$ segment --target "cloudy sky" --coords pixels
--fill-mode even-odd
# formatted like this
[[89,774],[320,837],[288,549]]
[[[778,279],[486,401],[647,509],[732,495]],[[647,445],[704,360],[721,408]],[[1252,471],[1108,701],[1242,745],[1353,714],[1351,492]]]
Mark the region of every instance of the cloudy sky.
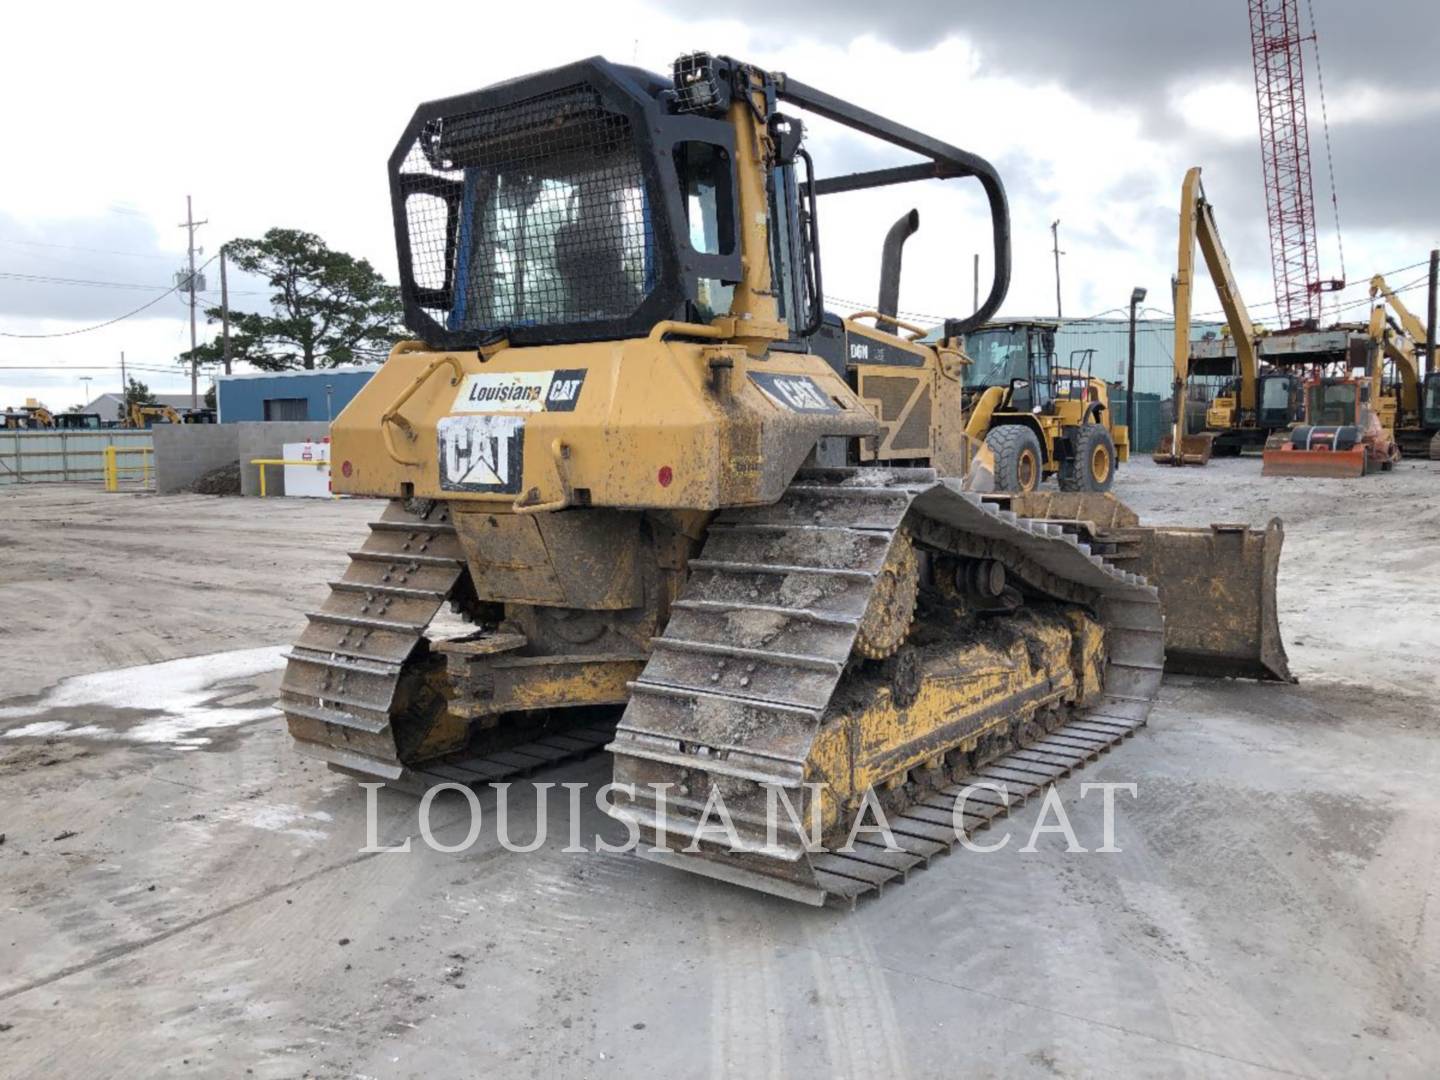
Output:
[[[1005,312],[1054,313],[1049,222],[1059,218],[1066,317],[1124,306],[1133,285],[1145,285],[1156,308],[1168,310],[1179,185],[1187,165],[1200,164],[1246,299],[1262,322],[1274,312],[1244,0],[1013,0],[1007,3],[731,0],[723,18],[695,19],[688,8],[626,0],[609,3],[456,4],[440,0],[428,5],[247,3],[244,17],[206,4],[22,5],[7,14],[7,39],[16,44],[0,71],[0,134],[8,167],[0,172],[0,333],[62,335],[116,317],[157,297],[183,262],[185,195],[193,194],[207,258],[223,240],[279,225],[311,230],[395,276],[384,163],[414,104],[597,53],[664,71],[678,53],[707,48],[771,67],[987,157],[1001,169],[1012,204],[1015,274]],[[1348,279],[1421,262],[1440,241],[1440,209],[1427,190],[1440,164],[1440,95],[1424,62],[1440,44],[1432,0],[1315,0]],[[821,203],[826,290],[837,308],[874,302],[880,242],[890,222],[914,205],[923,224],[907,251],[901,309],[930,316],[970,310],[972,253],[989,245],[983,203],[974,184],[950,181],[830,197]],[[136,317],[93,332],[41,338],[0,337],[0,406],[35,396],[60,409],[81,400],[85,374],[94,390],[119,387],[119,353],[157,391],[189,388],[173,357],[189,345],[185,306],[171,295]],[[1312,83],[1311,106],[1322,267],[1329,277],[1341,272],[1317,94]],[[881,164],[871,146],[818,122],[809,139],[821,176]],[[264,302],[255,282],[231,281],[234,306]],[[1363,299],[1363,283],[1341,299]]]

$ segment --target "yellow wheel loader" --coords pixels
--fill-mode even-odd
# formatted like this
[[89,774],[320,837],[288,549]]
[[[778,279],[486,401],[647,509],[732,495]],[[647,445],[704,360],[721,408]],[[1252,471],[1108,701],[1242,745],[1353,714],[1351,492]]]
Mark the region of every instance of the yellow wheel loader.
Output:
[[[640,829],[643,853],[693,871],[810,903],[852,899],[906,873],[1006,809],[1000,800],[976,800],[967,817],[938,809],[970,778],[1007,786],[1017,803],[1143,725],[1167,664],[1213,674],[1288,677],[1273,607],[1280,528],[1143,529],[1112,495],[1068,492],[1060,505],[989,491],[990,456],[964,439],[961,341],[999,308],[1010,276],[1008,209],[1001,181],[987,161],[789,78],[723,57],[695,53],[665,77],[594,58],[418,108],[389,162],[406,322],[418,339],[402,343],[332,425],[333,489],[391,500],[293,647],[280,700],[298,747],[353,775],[406,787],[501,780],[609,746],[618,783],[613,813]],[[991,208],[995,282],[973,318],[949,320],[935,345],[895,318],[893,275],[870,325],[824,312],[818,217],[820,199],[912,180],[976,178]],[[803,144],[802,110],[919,158],[918,164],[821,177]],[[902,851],[868,842],[836,852],[866,806],[888,809]],[[722,799],[738,832],[734,842],[712,835],[710,813]],[[767,839],[767,799],[775,795],[796,813]],[[430,625],[446,602],[471,625],[458,635]]]
[[964,370],[967,437],[983,442],[993,457],[996,489],[1015,492],[1033,492],[1046,477],[1055,476],[1061,491],[1109,491],[1119,463],[1129,459],[1128,427],[1114,424],[1107,382],[1092,375],[1093,350],[1078,350],[1067,368],[1056,367],[1054,339],[1058,324],[1033,320],[984,325],[965,337],[964,348],[972,363]]

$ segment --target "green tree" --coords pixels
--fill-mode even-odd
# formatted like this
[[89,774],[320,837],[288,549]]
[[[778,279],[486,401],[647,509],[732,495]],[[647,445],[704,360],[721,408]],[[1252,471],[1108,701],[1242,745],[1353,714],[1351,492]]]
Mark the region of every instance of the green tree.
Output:
[[[231,359],[246,362],[262,370],[315,369],[383,359],[393,344],[403,336],[403,311],[398,288],[385,282],[368,261],[329,248],[319,236],[303,231],[274,228],[259,239],[236,239],[224,245],[229,266],[265,279],[271,288],[269,313],[230,310]],[[222,340],[218,338],[196,348],[194,358],[205,364],[223,359]],[[218,306],[205,309],[208,322],[218,323],[223,313]],[[179,358],[188,365],[192,358],[188,351]]]

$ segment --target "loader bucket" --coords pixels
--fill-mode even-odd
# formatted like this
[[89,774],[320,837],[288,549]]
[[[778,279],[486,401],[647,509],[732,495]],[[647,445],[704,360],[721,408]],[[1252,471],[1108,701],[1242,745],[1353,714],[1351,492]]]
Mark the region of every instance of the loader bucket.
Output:
[[1278,565],[1284,535],[1280,519],[1272,519],[1263,530],[1228,523],[1202,527],[1141,527],[1137,570],[1159,589],[1165,621],[1166,670],[1215,677],[1237,677],[1293,682],[1278,624],[1276,593]]
[[1173,435],[1167,433],[1162,436],[1160,444],[1152,456],[1155,463],[1170,465],[1195,465],[1202,466],[1207,465],[1213,453],[1214,433],[1205,433],[1183,436],[1180,455],[1175,454]]
[[1362,444],[1358,444],[1351,450],[1295,449],[1288,446],[1266,449],[1263,453],[1262,476],[1328,477],[1333,478],[1357,478],[1366,475],[1366,447]]

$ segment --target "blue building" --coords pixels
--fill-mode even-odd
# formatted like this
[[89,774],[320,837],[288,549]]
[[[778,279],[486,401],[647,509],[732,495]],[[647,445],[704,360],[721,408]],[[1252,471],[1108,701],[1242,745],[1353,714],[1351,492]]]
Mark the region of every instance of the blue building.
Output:
[[272,372],[256,372],[218,376],[217,381],[217,420],[222,423],[249,421],[332,421],[378,370],[379,366],[348,366],[342,368]]
[[[1132,450],[1145,454],[1155,449],[1172,413],[1169,404],[1174,376],[1173,348],[1175,325],[1170,319],[1144,319],[1136,321],[1135,428],[1131,433]],[[1128,318],[1065,320],[1055,334],[1055,354],[1057,363],[1068,366],[1085,362],[1087,351],[1093,349],[1088,362],[1093,374],[1117,387],[1111,400],[1123,419],[1126,406],[1124,388],[1127,380],[1129,331]],[[1195,320],[1191,324],[1191,341],[1219,334],[1221,323]],[[1214,387],[1193,384],[1224,380],[1192,380],[1192,391],[1209,396]],[[1203,417],[1203,406],[1196,415]]]

